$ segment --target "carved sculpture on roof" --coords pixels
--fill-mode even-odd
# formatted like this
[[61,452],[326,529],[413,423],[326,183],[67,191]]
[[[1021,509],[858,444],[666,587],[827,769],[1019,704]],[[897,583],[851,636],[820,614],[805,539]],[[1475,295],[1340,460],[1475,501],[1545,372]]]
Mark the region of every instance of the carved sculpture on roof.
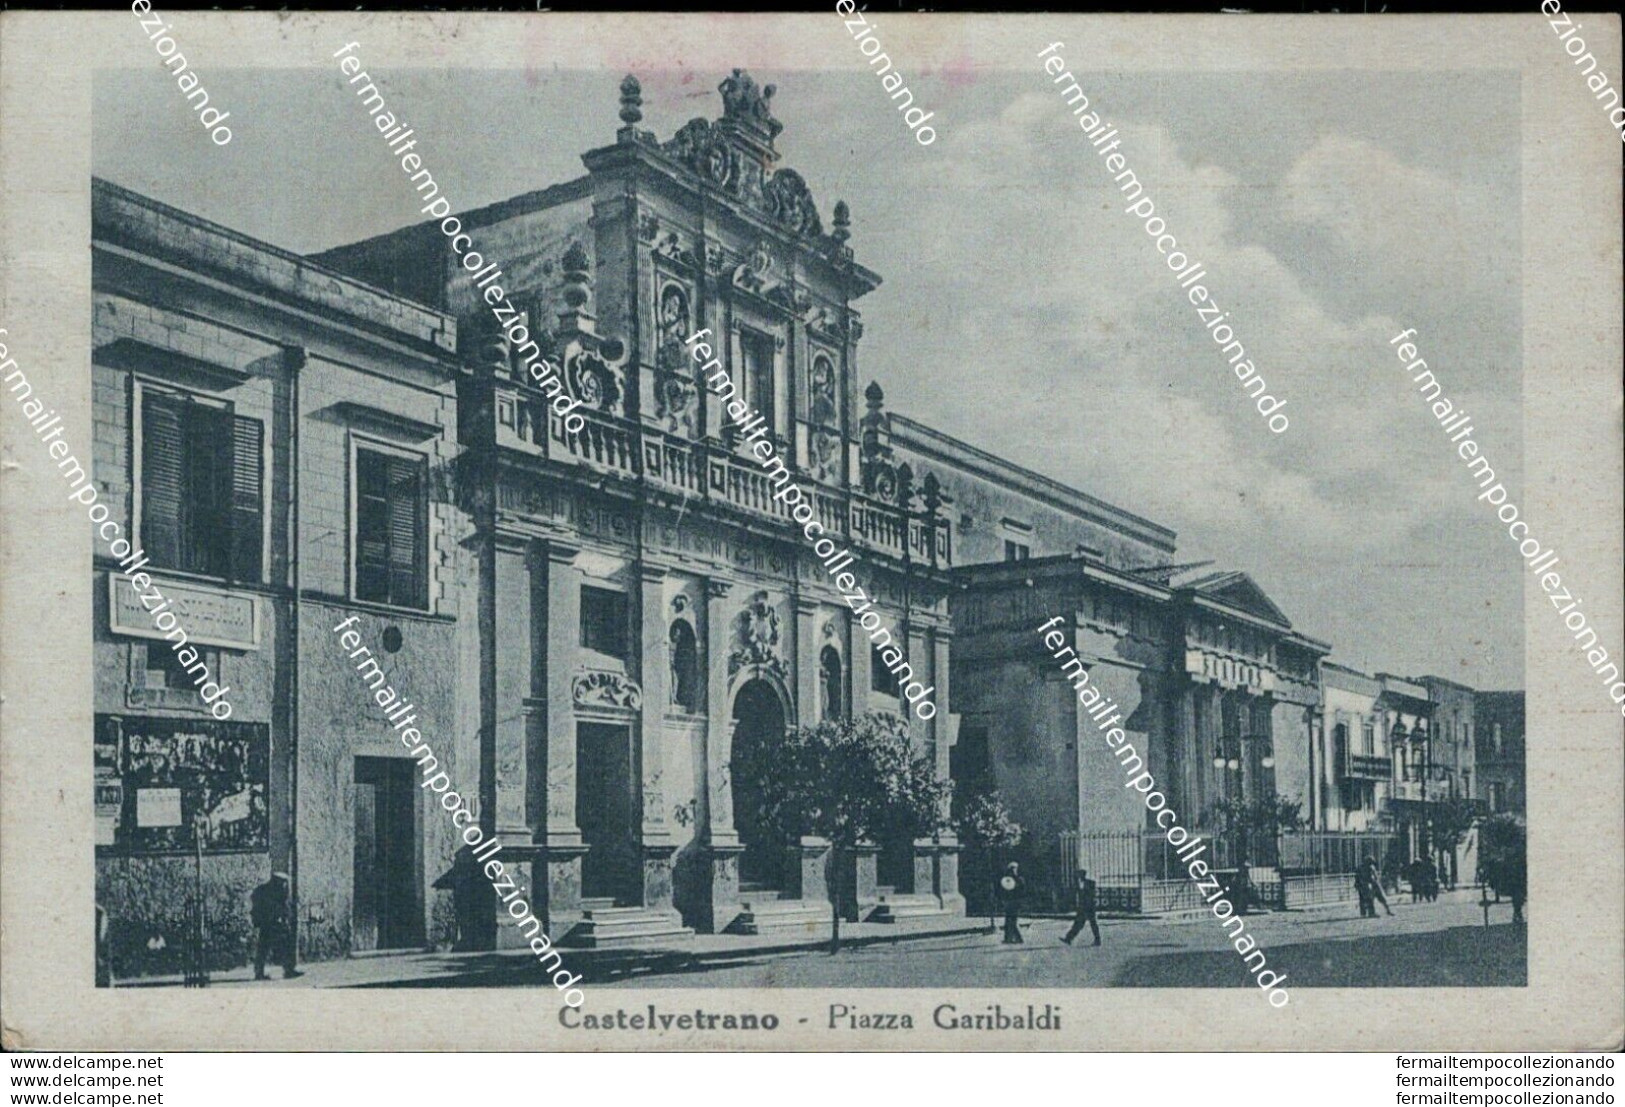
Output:
[[723,97],[725,118],[742,123],[766,134],[770,141],[780,133],[783,125],[771,115],[770,101],[776,90],[773,84],[761,86],[743,69],[735,68],[730,77],[724,79],[718,87]]
[[782,223],[794,233],[818,236],[823,234],[822,224],[809,189],[801,175],[790,169],[780,169],[766,180],[763,186],[763,199],[768,214]]
[[[821,240],[824,235],[823,224],[807,184],[799,173],[785,168],[771,173],[768,168],[778,158],[771,145],[783,127],[771,114],[770,102],[775,86],[760,86],[746,71],[737,69],[718,86],[724,101],[724,117],[720,120],[693,119],[682,127],[661,149],[705,180],[756,208],[793,234]],[[825,239],[826,248],[840,249],[840,243]]]

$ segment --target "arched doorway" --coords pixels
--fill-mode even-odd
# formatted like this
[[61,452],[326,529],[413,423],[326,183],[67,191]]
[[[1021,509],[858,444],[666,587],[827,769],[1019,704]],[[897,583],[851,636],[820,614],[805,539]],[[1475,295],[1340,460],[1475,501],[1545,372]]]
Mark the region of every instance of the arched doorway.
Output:
[[742,889],[762,888],[779,889],[783,887],[786,844],[761,824],[759,816],[760,788],[748,767],[783,740],[785,725],[784,707],[780,695],[765,681],[758,678],[750,681],[741,688],[735,700],[733,713],[734,725],[730,774],[735,826],[744,849],[740,859],[740,880]]

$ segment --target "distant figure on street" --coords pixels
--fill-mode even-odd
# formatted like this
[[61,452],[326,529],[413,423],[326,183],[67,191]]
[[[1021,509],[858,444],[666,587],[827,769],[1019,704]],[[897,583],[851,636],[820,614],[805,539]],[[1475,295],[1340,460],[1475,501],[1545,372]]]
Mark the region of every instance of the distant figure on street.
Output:
[[1507,894],[1513,904],[1513,923],[1524,922],[1523,910],[1526,898],[1526,857],[1521,853],[1516,856],[1508,859],[1502,864],[1502,878]]
[[1414,857],[1402,868],[1402,875],[1408,884],[1412,904],[1420,902],[1422,895],[1421,861]]
[[1246,914],[1250,903],[1253,897],[1250,879],[1250,860],[1244,856],[1240,861],[1230,887],[1230,898],[1237,914]]
[[1086,870],[1079,869],[1077,875],[1077,908],[1071,927],[1061,940],[1069,945],[1087,924],[1093,935],[1093,946],[1101,945],[1100,933],[1096,916],[1097,892],[1097,885],[1095,881],[1088,878]]
[[1370,877],[1367,869],[1363,863],[1357,869],[1354,875],[1354,888],[1357,895],[1360,918],[1375,917],[1374,899],[1370,883]]
[[1428,902],[1435,902],[1438,896],[1440,884],[1437,866],[1430,857],[1419,862],[1422,881],[1424,899]]
[[285,980],[300,975],[294,968],[293,944],[290,940],[289,913],[289,876],[283,872],[274,872],[268,881],[256,887],[251,894],[251,922],[258,932],[255,959],[255,980],[269,979],[265,967],[268,955],[274,963],[281,964]]
[[101,904],[95,903],[95,987],[112,987],[108,915]]
[[1394,915],[1384,893],[1377,861],[1374,856],[1368,856],[1364,863],[1364,870],[1368,892],[1372,900],[1371,917],[1376,917],[1374,902],[1381,902],[1383,908],[1388,916]]
[[1019,875],[1019,866],[1017,862],[1009,862],[1005,873],[995,881],[995,899],[1001,908],[1004,919],[1003,944],[1019,944],[1025,942],[1018,927],[1018,915],[1024,884]]

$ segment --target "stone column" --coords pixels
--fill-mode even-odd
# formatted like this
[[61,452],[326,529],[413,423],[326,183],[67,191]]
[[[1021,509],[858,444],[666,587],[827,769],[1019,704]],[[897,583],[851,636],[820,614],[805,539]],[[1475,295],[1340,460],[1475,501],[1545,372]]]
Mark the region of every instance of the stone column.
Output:
[[579,647],[581,573],[574,563],[580,548],[552,540],[546,544],[546,624],[537,637],[545,642],[544,678],[546,730],[545,755],[545,824],[540,842],[547,870],[548,899],[552,918],[579,916],[581,909],[581,860],[587,849],[576,821],[576,730],[571,682]]
[[725,603],[732,585],[729,581],[713,578],[707,582],[703,620],[705,637],[704,661],[707,675],[707,723],[704,760],[703,819],[709,875],[709,898],[701,913],[704,929],[714,932],[727,926],[737,912],[739,897],[738,859],[743,849],[733,822],[729,768],[733,727],[732,706],[728,699],[728,661],[731,625]]
[[640,647],[636,654],[643,700],[639,723],[641,820],[642,905],[669,909],[672,905],[672,856],[676,848],[666,811],[664,722],[669,702],[670,665],[664,599],[665,568],[645,562],[638,563]]

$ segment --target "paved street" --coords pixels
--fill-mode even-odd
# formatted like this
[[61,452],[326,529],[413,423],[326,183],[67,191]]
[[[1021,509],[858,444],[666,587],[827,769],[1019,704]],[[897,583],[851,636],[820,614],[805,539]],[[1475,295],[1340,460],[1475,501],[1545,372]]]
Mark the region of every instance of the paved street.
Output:
[[[913,925],[866,924],[842,928],[853,943],[834,956],[809,936],[744,938],[701,934],[683,951],[562,949],[565,960],[591,987],[1112,987],[1207,987],[1252,986],[1242,961],[1211,914],[1166,920],[1108,919],[1102,923],[1103,946],[1088,946],[1088,932],[1070,949],[1058,941],[1069,923],[1060,919],[1029,920],[1023,924],[1025,945],[1004,946],[998,934],[975,928],[986,919],[915,920]],[[1429,905],[1395,901],[1395,918],[1359,919],[1352,904],[1319,910],[1247,916],[1247,927],[1275,971],[1287,973],[1289,987],[1518,986],[1526,983],[1524,928],[1510,925],[1510,903],[1492,906],[1487,930],[1474,892],[1462,890]],[[308,963],[301,978],[253,983],[247,967],[212,974],[212,985],[285,988],[549,986],[530,953],[514,950],[482,953],[415,953]],[[120,981],[122,986],[177,986],[179,979]]]
[[[974,987],[1216,987],[1249,984],[1251,978],[1217,921],[1210,916],[1178,921],[1106,921],[1102,926],[1102,947],[1089,947],[1087,930],[1072,948],[1059,943],[1068,925],[1063,920],[1038,920],[1024,926],[1025,945],[1005,947],[996,933],[930,939],[843,951],[743,957],[735,964],[708,963],[674,971],[635,972],[618,982],[637,987],[969,986]],[[1311,912],[1248,916],[1246,925],[1266,954],[1270,968],[1288,974],[1289,986],[1514,986],[1526,983],[1524,929],[1510,925],[1510,905],[1493,906],[1488,930],[1475,900],[1459,892],[1434,904],[1396,903],[1394,918],[1359,919],[1353,906]],[[600,988],[617,983],[600,979]]]

